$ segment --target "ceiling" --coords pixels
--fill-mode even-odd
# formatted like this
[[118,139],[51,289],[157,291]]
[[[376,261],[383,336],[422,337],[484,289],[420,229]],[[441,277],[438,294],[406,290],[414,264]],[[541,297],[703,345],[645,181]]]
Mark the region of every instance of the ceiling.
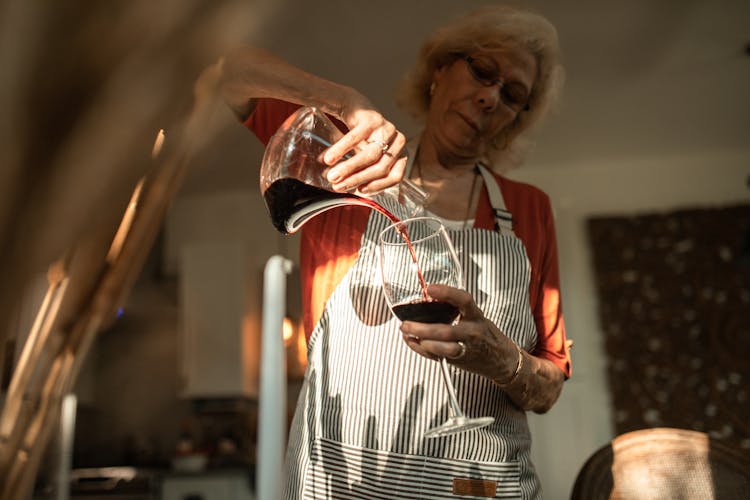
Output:
[[[732,150],[750,150],[750,29],[750,3],[745,0],[631,0],[620,2],[537,0],[511,3],[535,10],[549,18],[559,31],[566,69],[566,82],[560,107],[539,129],[524,168],[549,165],[604,164],[609,158],[648,157]],[[329,0],[322,2],[268,0],[274,7],[262,10],[265,19],[256,19],[246,41],[267,48],[307,70],[359,89],[408,134],[418,129],[393,103],[394,88],[401,77],[411,66],[421,41],[432,29],[473,8],[497,2],[470,0],[420,0],[368,2],[357,0]],[[228,112],[226,132],[198,159],[186,181],[184,193],[237,187],[257,183],[257,159],[262,149],[242,127],[232,126]]]

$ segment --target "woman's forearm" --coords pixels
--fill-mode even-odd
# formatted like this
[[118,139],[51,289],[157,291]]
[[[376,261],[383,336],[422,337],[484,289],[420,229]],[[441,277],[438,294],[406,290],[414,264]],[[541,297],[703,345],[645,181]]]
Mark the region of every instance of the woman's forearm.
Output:
[[564,381],[563,372],[551,361],[534,356],[520,349],[522,359],[519,372],[515,375],[516,364],[511,364],[513,371],[510,375],[504,374],[499,378],[492,380],[505,391],[515,404],[524,410],[542,413],[549,411],[560,395]]
[[225,102],[243,119],[252,111],[255,98],[275,98],[298,104],[318,107],[325,112],[343,119],[347,109],[352,109],[356,106],[364,107],[369,105],[366,98],[351,88],[314,75],[292,65],[263,49],[252,47],[242,47],[225,56],[222,65],[221,89]]

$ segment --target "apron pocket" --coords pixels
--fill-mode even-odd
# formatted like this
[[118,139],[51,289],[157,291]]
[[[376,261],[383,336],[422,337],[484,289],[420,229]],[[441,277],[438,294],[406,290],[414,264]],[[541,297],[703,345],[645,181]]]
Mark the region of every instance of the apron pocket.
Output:
[[517,460],[506,462],[477,462],[436,458],[374,450],[350,445],[327,439],[316,439],[313,443],[308,469],[305,474],[303,499],[329,499],[333,498],[370,500],[413,499],[470,499],[499,498],[508,499],[521,498],[520,475],[520,465]]

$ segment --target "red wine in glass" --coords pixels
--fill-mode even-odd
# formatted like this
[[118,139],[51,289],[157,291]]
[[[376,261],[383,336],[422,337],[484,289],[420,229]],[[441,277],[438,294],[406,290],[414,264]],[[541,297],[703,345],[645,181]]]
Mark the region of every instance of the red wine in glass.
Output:
[[454,305],[446,302],[434,300],[427,300],[423,301],[417,301],[398,304],[392,307],[393,314],[402,321],[412,321],[426,323],[435,323],[452,324],[457,318],[459,314],[459,309]]

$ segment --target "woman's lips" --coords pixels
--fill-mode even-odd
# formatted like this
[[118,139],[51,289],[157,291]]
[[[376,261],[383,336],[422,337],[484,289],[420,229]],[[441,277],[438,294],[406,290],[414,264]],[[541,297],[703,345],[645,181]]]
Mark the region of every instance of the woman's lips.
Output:
[[469,125],[475,132],[479,133],[481,129],[478,123],[461,113],[457,113],[461,118],[461,119]]

